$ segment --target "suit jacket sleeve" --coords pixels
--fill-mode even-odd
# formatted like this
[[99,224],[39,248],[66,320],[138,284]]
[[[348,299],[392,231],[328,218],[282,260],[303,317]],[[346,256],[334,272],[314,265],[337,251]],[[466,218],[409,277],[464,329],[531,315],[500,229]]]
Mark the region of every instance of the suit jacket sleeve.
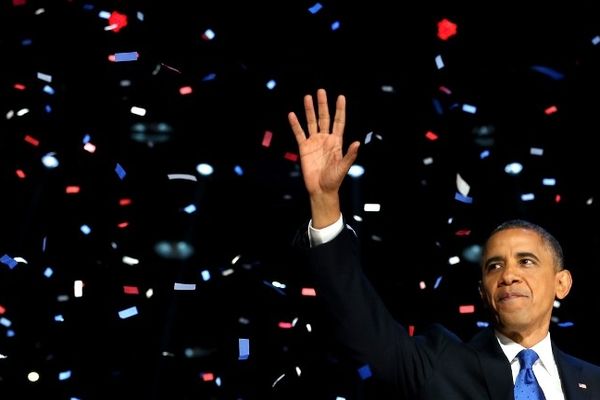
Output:
[[445,350],[447,340],[451,335],[436,335],[414,338],[409,336],[406,330],[394,318],[362,271],[360,263],[359,244],[354,231],[346,227],[333,241],[310,249],[308,253],[309,264],[316,282],[317,295],[324,304],[328,317],[332,324],[335,337],[356,361],[368,365],[375,378],[385,381],[393,386],[407,397],[414,396],[435,370],[437,357]]

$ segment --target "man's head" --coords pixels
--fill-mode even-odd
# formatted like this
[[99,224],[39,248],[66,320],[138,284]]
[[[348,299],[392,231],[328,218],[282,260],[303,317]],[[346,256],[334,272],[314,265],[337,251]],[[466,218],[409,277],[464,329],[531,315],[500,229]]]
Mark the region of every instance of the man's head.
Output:
[[568,294],[572,284],[571,273],[564,268],[562,248],[554,236],[538,225],[522,220],[510,220],[500,225],[493,230],[484,246],[481,268],[482,268],[481,295],[492,313],[495,326],[501,333],[524,345],[533,345],[546,336],[549,326],[555,298],[562,299]]

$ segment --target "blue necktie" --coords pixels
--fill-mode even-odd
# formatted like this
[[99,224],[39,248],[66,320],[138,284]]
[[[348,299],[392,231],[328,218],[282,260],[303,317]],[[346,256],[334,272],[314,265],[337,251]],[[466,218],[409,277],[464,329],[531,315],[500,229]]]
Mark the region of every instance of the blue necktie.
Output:
[[545,397],[541,388],[533,372],[532,367],[534,363],[539,357],[535,351],[530,349],[524,349],[517,354],[520,364],[520,370],[517,376],[514,388],[514,400],[545,400]]

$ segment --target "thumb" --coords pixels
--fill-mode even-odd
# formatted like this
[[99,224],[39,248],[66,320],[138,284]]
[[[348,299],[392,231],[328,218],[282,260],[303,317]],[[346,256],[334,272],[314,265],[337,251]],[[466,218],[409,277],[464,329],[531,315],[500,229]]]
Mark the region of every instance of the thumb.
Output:
[[354,141],[356,142],[351,143],[346,154],[343,158],[343,163],[346,170],[350,170],[349,169],[357,158],[359,146],[360,146],[360,142],[358,141]]

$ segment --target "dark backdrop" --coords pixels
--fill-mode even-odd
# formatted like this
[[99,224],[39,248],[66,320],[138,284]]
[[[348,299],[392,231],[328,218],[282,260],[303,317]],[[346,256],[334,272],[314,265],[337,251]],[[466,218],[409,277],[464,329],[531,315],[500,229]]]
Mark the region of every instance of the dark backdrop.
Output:
[[[377,397],[372,381],[360,379],[356,365],[341,359],[329,339],[317,297],[302,296],[302,288],[312,287],[300,257],[289,245],[296,231],[308,222],[308,203],[294,155],[297,147],[286,120],[288,111],[302,112],[302,96],[325,86],[331,98],[345,93],[348,106],[346,139],[363,141],[357,163],[366,169],[362,178],[348,178],[342,190],[344,212],[361,237],[365,269],[400,322],[418,331],[431,321],[441,321],[467,340],[486,320],[477,295],[478,266],[464,252],[481,241],[490,226],[508,217],[525,217],[546,226],[561,240],[575,280],[573,292],[555,311],[551,335],[565,351],[600,364],[593,326],[599,307],[595,292],[599,274],[594,250],[598,247],[597,169],[599,26],[589,1],[547,14],[501,10],[464,14],[450,4],[429,3],[416,8],[373,1],[355,6],[337,1],[322,2],[320,11],[310,13],[313,2],[216,2],[28,1],[21,5],[3,0],[0,10],[0,100],[0,176],[2,184],[0,256],[0,381],[6,395],[60,399],[133,398],[229,399],[286,398],[360,399]],[[125,14],[129,23],[117,32],[108,30],[102,12]],[[445,18],[457,25],[457,34],[443,41],[438,35],[438,22]],[[470,204],[456,200],[458,174],[469,184]],[[156,252],[159,242],[193,249],[193,254]],[[137,61],[110,62],[109,54],[137,51]],[[503,172],[508,162],[521,162],[524,171],[514,177]],[[239,360],[239,339],[249,339],[249,359]],[[43,166],[42,156],[54,153],[60,164],[52,170]],[[204,177],[195,170],[198,163],[212,164],[215,173]],[[380,203],[381,212],[364,212],[364,203]],[[475,304],[475,313],[459,314],[458,306]],[[194,291],[175,290],[175,283],[195,284]],[[121,319],[118,312],[136,307],[137,315]],[[132,105],[147,109],[144,117],[130,113]],[[83,281],[83,296],[75,297],[75,281]],[[196,179],[169,179],[169,174],[189,174]],[[214,40],[202,39],[208,28],[215,32]],[[273,134],[268,146],[262,145],[266,132]],[[69,186],[78,186],[79,194],[65,193]],[[83,148],[86,141],[96,146],[93,153]],[[465,112],[463,105],[476,106],[476,113]],[[555,186],[543,185],[545,178],[555,178]],[[180,88],[189,86],[193,93],[181,95]],[[426,132],[436,133],[437,140],[427,140]],[[40,377],[33,383],[28,377],[32,371]],[[139,123],[147,130],[140,141]]]

